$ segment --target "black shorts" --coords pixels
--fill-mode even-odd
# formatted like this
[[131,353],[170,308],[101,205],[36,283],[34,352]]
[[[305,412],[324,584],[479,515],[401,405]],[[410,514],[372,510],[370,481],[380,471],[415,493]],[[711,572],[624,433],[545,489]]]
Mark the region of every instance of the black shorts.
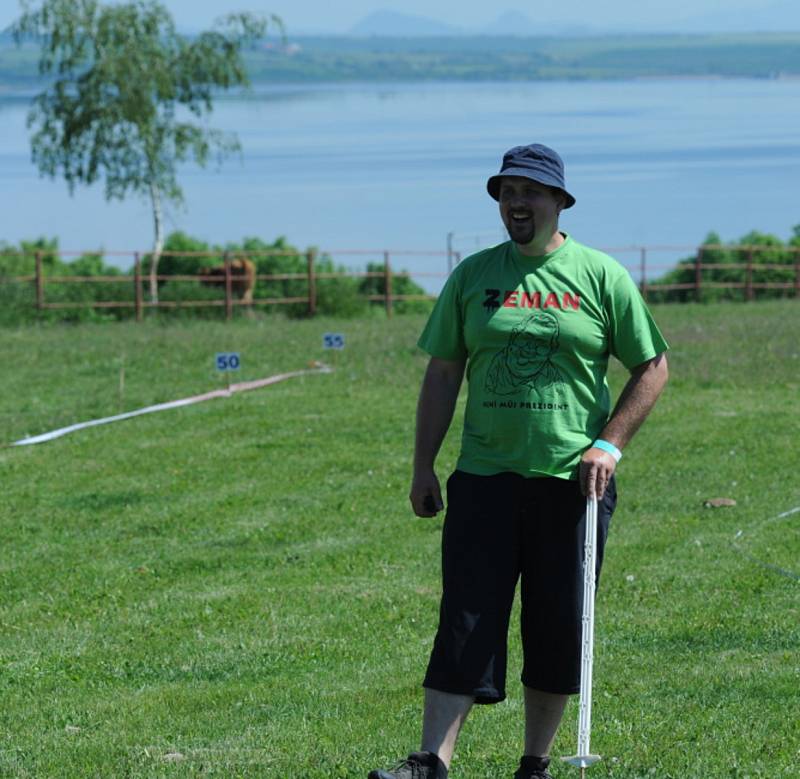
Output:
[[[483,477],[456,470],[447,482],[447,507],[442,540],[442,566],[443,588],[439,625],[423,686],[455,694],[474,696],[477,703],[497,703],[505,698],[508,628],[517,580],[521,578],[521,627],[524,661],[521,679],[525,686],[550,693],[571,694],[579,691],[583,593],[583,569],[586,501],[577,482],[555,478],[525,478],[512,472]],[[616,489],[613,477],[598,508],[596,577],[599,577],[610,520],[616,504]]]

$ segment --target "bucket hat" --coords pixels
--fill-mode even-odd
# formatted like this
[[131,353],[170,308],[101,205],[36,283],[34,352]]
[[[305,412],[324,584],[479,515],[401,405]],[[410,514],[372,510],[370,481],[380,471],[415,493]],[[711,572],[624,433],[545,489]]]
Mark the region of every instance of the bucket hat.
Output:
[[553,149],[541,144],[532,144],[524,146],[518,146],[511,149],[504,154],[499,174],[489,177],[487,184],[487,191],[494,200],[498,200],[501,180],[505,176],[517,176],[527,178],[548,186],[557,188],[564,192],[566,199],[565,208],[570,208],[576,203],[575,198],[565,189],[564,172],[564,166],[561,158]]

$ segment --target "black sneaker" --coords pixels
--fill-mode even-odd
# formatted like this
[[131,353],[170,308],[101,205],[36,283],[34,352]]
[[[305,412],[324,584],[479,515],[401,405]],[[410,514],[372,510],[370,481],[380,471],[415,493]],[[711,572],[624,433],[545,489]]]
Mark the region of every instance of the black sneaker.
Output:
[[448,771],[446,767],[436,754],[428,752],[414,752],[394,768],[389,771],[377,770],[369,772],[368,779],[447,779]]
[[514,775],[514,779],[554,779],[547,769],[550,763],[550,758],[528,756],[521,757],[520,766]]

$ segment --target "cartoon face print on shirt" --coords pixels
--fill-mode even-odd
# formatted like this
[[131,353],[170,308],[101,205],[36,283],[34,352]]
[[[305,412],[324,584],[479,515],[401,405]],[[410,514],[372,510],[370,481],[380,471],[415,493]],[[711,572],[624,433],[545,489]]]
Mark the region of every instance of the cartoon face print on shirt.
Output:
[[512,329],[506,347],[494,356],[487,374],[485,388],[489,393],[500,395],[513,395],[525,389],[541,392],[550,388],[555,389],[564,382],[564,378],[551,358],[559,349],[559,324],[557,318],[551,312],[537,311],[528,316],[519,324]]

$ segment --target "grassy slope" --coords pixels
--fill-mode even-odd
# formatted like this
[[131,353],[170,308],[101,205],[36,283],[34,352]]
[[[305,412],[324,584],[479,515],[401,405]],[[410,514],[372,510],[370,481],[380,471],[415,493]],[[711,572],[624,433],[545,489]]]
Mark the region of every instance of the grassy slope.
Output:
[[800,33],[780,34],[722,35],[607,36],[580,38],[518,38],[498,37],[393,39],[389,38],[322,38],[301,40],[301,52],[291,57],[254,53],[248,55],[248,67],[254,81],[441,80],[483,80],[616,79],[679,76],[699,77],[718,76],[759,78],[800,73]]
[[[336,37],[299,38],[300,51],[289,57],[273,49],[245,53],[247,69],[254,83],[371,81],[464,80],[616,79],[677,76],[700,77],[718,76],[766,78],[782,74],[800,74],[800,32],[776,34],[662,35],[603,36],[570,38],[530,37],[358,38]],[[9,42],[0,42],[0,90],[29,90],[41,87],[36,68],[37,51],[31,43],[20,49]]]
[[[342,329],[349,341],[331,376],[310,376],[230,399],[89,430],[38,447],[0,450],[3,498],[0,515],[0,777],[356,777],[416,746],[423,671],[437,611],[439,522],[410,518],[406,498],[415,397],[425,360],[413,346],[423,320],[407,316],[390,321],[283,321],[46,327],[3,331],[4,372],[0,376],[0,441],[118,411],[119,360],[125,353],[126,409],[206,390],[219,382],[210,368],[214,351],[238,349],[244,354],[243,380],[295,368],[321,356],[321,332]],[[591,771],[595,777],[795,777],[800,743],[798,581],[757,566],[746,554],[797,572],[798,516],[769,521],[800,502],[794,454],[800,410],[800,323],[796,301],[739,305],[659,307],[655,312],[673,346],[670,389],[627,453],[619,474],[621,495],[599,598],[593,747],[606,759]],[[521,695],[513,682],[508,702],[475,712],[461,740],[452,775],[466,779],[509,776],[520,749]],[[574,703],[554,752],[574,752]],[[440,459],[442,475],[455,463],[458,434],[450,434]],[[702,500],[721,495],[738,499],[735,509],[704,510]],[[511,678],[519,674],[519,643],[513,631]]]

